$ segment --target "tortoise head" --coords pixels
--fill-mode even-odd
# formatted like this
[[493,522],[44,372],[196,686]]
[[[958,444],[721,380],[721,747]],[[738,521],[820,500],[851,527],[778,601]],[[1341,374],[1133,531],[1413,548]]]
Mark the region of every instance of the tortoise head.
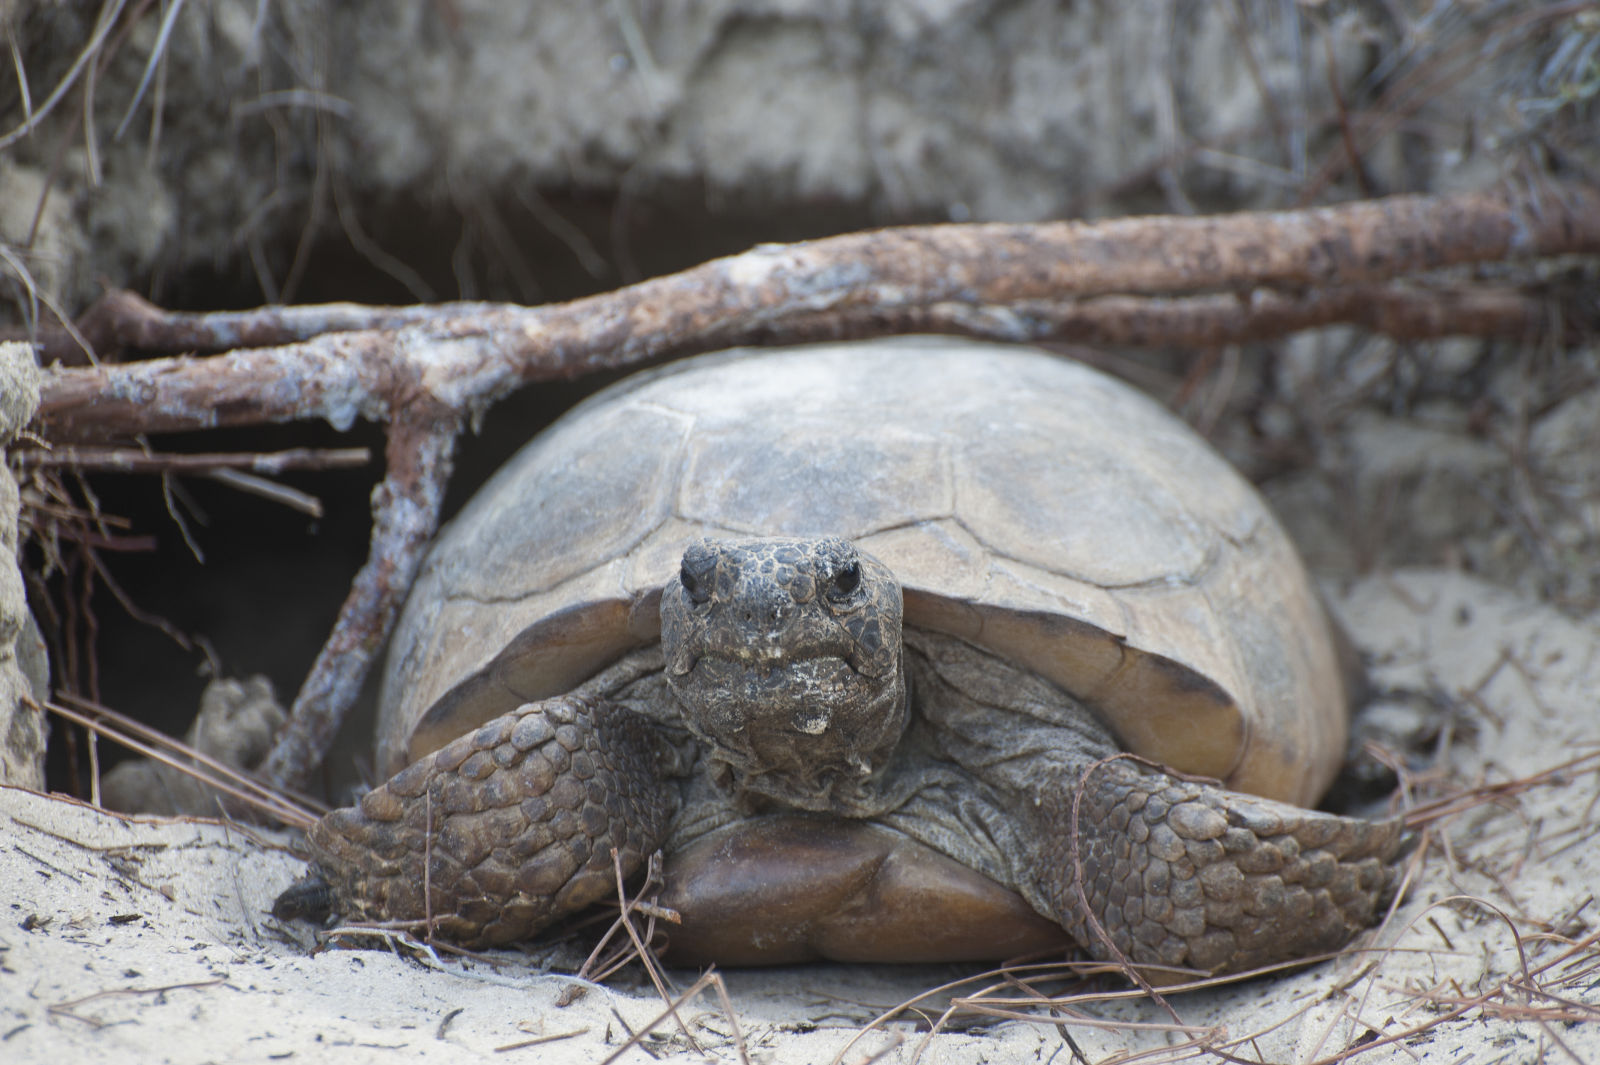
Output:
[[904,729],[908,712],[902,654],[902,598],[899,584],[887,566],[838,538],[772,538],[746,541],[698,540],[687,547],[678,576],[668,583],[661,598],[662,638],[668,682],[682,705],[689,728],[710,745],[714,775],[736,793],[761,795],[801,809],[847,812],[868,778],[888,760]]

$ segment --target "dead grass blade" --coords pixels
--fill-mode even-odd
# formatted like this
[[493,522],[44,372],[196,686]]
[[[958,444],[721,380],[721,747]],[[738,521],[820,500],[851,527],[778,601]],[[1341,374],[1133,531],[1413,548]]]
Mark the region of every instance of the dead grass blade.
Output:
[[[751,1065],[743,1036],[720,974],[714,970],[708,970],[692,985],[675,999],[669,1000],[665,1009],[635,1033],[630,1029],[630,1037],[615,1051],[604,1059],[599,1065],[612,1065],[628,1050],[637,1045],[659,1024],[670,1016],[678,1020],[678,1010],[697,995],[709,987],[716,991],[719,1001],[730,1024],[741,1065]],[[697,1052],[704,1053],[703,1049],[695,1042],[679,1018],[679,1024]]]
[[185,774],[226,796],[294,827],[306,828],[326,812],[326,807],[307,796],[295,795],[284,790],[263,785],[247,772],[228,765],[112,709],[77,695],[62,692],[61,699],[76,704],[76,708],[55,702],[44,703],[45,710]]
[[89,40],[53,90],[39,106],[28,113],[22,123],[0,136],[0,151],[32,133],[43,119],[61,102],[90,65],[98,59],[106,39],[126,4],[126,0],[106,0]]

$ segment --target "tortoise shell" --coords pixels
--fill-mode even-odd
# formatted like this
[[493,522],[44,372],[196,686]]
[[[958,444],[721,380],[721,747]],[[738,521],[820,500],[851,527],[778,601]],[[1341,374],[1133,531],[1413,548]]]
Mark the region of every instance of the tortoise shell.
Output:
[[1140,392],[1076,362],[1036,350],[931,336],[771,350],[735,350],[678,362],[630,377],[575,407],[513,457],[443,531],[424,564],[394,636],[380,699],[379,768],[385,775],[521,703],[566,692],[632,648],[659,639],[659,595],[691,538],[838,534],[884,561],[903,582],[906,624],[953,634],[1024,665],[1073,693],[1098,713],[1129,750],[1182,771],[1216,777],[1236,789],[1304,805],[1319,798],[1343,758],[1347,703],[1330,625],[1296,551],[1256,491],[1183,422]]

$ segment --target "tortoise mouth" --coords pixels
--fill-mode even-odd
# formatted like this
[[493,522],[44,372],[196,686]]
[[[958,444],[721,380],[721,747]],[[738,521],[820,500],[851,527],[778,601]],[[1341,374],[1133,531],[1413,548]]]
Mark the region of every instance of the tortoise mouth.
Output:
[[810,736],[826,731],[837,712],[857,704],[867,681],[844,655],[828,653],[780,657],[751,654],[729,655],[712,653],[696,656],[684,672],[673,678],[674,685],[700,709],[702,716],[718,734],[734,734],[788,727]]
[[859,674],[847,654],[824,651],[805,654],[761,654],[751,651],[747,653],[702,652],[692,659],[684,673],[702,669],[722,675],[737,673],[769,679],[773,683],[793,682],[797,679],[809,679],[819,676],[824,672]]

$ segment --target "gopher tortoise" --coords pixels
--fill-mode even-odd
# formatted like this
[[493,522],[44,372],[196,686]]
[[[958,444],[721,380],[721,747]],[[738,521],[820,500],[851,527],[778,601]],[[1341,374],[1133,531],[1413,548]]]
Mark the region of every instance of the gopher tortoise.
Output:
[[1073,944],[1153,973],[1238,971],[1336,949],[1369,923],[1391,888],[1401,827],[1308,811],[1336,773],[1346,743],[1346,697],[1329,621],[1293,547],[1252,487],[1160,405],[1085,366],[1038,351],[932,337],[703,356],[630,377],[578,406],[514,457],[443,532],[423,567],[393,641],[380,700],[379,766],[392,779],[310,829],[311,871],[280,898],[279,915],[432,921],[434,934],[474,947],[508,943],[609,895],[656,850],[664,852],[669,960],[739,965],[819,959],[896,961],[996,959]]

